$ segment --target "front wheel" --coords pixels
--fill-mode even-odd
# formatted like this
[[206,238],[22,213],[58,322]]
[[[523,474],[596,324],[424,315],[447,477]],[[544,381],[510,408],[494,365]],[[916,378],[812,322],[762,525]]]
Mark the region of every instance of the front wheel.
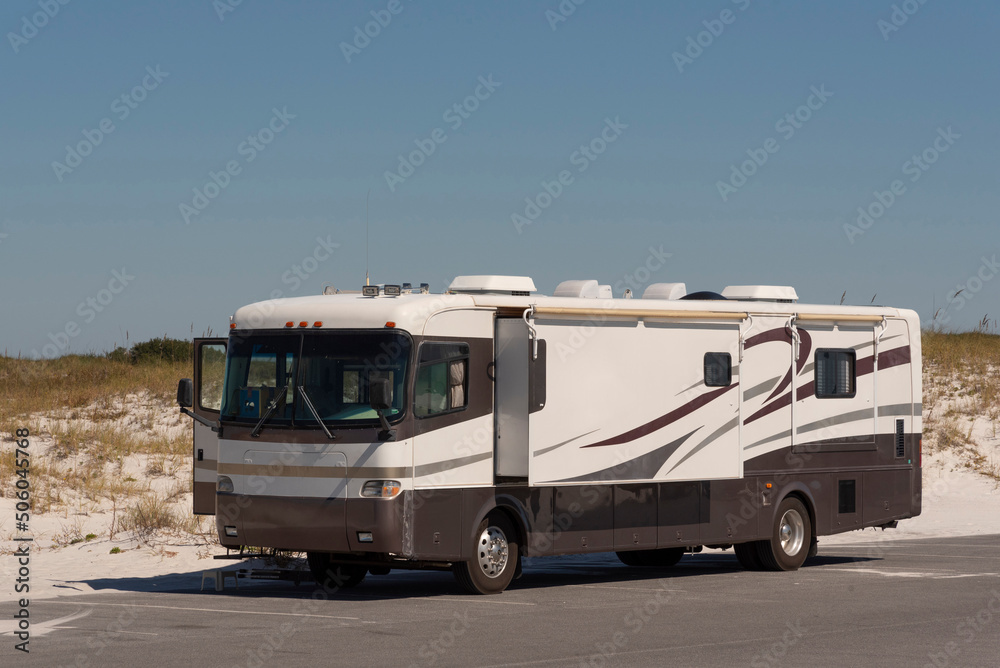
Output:
[[758,554],[758,545],[756,541],[755,542],[743,543],[734,545],[734,550],[739,563],[745,570],[752,571],[760,571],[762,567]]
[[790,496],[781,502],[776,513],[770,539],[758,542],[758,555],[764,568],[774,571],[789,571],[796,570],[805,562],[812,543],[812,529],[809,515],[805,507],[799,499]]
[[518,568],[520,556],[517,534],[510,520],[501,512],[495,512],[483,520],[474,535],[473,556],[471,560],[454,564],[453,571],[460,585],[467,591],[474,594],[498,594],[505,590],[512,580]]
[[332,594],[336,593],[343,589],[355,587],[363,581],[368,571],[366,567],[344,564],[332,564],[330,553],[307,552],[307,561],[311,572],[317,585],[327,593]]

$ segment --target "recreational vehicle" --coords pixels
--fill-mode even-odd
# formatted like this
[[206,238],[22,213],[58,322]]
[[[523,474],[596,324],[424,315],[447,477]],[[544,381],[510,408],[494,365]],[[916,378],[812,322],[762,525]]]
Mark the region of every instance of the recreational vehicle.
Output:
[[520,571],[521,557],[614,551],[629,567],[670,568],[687,552],[733,547],[743,568],[794,571],[816,550],[817,537],[869,527],[890,527],[921,512],[921,326],[915,312],[893,308],[804,305],[790,287],[733,286],[716,293],[687,293],[684,284],[651,284],[641,296],[618,295],[593,280],[563,282],[551,297],[538,294],[530,277],[463,276],[442,295],[408,285],[365,286],[362,291],[266,301],[242,307],[232,315],[228,339],[196,339],[193,378],[180,381],[178,403],[194,420],[194,512],[214,516],[222,546],[258,546],[304,552],[318,584],[331,589],[357,585],[365,576],[402,568],[452,569],[465,590],[482,594],[502,592]]

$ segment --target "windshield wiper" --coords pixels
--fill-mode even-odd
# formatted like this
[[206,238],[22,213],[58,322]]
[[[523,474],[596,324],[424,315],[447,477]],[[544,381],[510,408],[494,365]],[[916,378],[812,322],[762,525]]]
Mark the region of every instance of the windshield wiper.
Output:
[[335,437],[329,430],[323,421],[307,394],[304,386],[298,386],[298,390],[308,409],[319,424],[328,438],[332,441]]
[[260,432],[262,429],[265,422],[271,417],[278,407],[279,399],[285,399],[288,386],[287,384],[277,392],[259,421],[251,432],[251,437],[258,437]]

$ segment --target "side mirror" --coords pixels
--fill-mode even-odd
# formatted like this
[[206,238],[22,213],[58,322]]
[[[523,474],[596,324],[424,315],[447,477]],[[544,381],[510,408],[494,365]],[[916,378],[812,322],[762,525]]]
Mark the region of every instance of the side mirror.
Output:
[[183,408],[191,408],[193,404],[193,383],[191,378],[184,378],[179,381],[177,391],[176,399],[179,406]]
[[369,397],[371,407],[376,410],[388,410],[391,406],[392,402],[390,380],[383,378],[378,379],[372,379],[369,384]]

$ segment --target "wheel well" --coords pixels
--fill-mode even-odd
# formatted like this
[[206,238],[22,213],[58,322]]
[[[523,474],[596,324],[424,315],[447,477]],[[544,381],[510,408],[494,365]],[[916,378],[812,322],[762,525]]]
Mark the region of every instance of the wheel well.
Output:
[[816,537],[816,522],[815,509],[811,500],[803,492],[794,490],[787,494],[785,498],[795,498],[801,502],[806,509],[810,519],[811,533],[810,540]]
[[518,544],[522,553],[527,542],[526,531],[523,523],[518,513],[508,506],[502,505],[498,505],[487,513],[487,516],[494,513],[503,513],[514,527],[517,534]]

